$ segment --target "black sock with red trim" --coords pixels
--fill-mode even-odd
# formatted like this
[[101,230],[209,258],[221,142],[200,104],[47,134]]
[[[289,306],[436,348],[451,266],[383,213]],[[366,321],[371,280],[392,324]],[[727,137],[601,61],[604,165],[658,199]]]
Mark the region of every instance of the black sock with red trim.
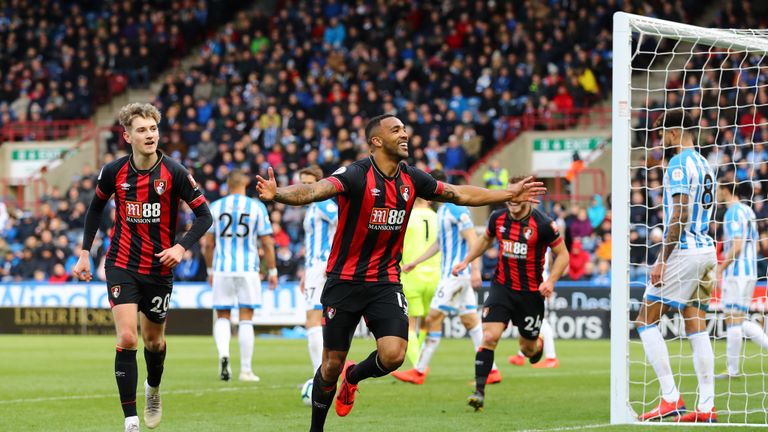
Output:
[[138,351],[134,350],[123,349],[118,347],[116,350],[115,365],[115,375],[121,403],[125,417],[137,416],[136,403],[136,392],[138,376],[136,355]]
[[310,432],[322,432],[330,406],[336,393],[337,387],[335,382],[330,383],[323,380],[320,372],[320,368],[318,368],[314,377],[312,393],[312,415]]

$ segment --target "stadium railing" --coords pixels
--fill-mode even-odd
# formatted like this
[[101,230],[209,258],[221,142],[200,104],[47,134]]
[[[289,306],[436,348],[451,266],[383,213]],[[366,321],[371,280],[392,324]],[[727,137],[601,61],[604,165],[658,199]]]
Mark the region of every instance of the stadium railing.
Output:
[[92,121],[88,119],[83,119],[79,120],[62,120],[40,121],[15,122],[4,125],[0,129],[0,143],[5,142],[32,141],[45,141],[71,138],[81,136],[88,130],[94,127]]

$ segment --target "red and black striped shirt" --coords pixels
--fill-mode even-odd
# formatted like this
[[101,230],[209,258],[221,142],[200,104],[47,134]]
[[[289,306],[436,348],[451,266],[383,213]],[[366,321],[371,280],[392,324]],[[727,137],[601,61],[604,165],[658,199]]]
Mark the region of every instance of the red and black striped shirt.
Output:
[[105,202],[114,193],[115,205],[115,221],[110,235],[111,241],[105,263],[106,268],[117,267],[147,275],[170,276],[171,270],[160,263],[155,254],[169,248],[175,243],[176,227],[179,202],[182,198],[193,210],[207,202],[191,175],[182,165],[158,152],[159,160],[150,170],[136,170],[129,155],[116,160],[101,169],[95,194]]
[[431,199],[442,193],[444,185],[419,169],[401,163],[394,177],[385,177],[370,157],[355,162],[334,172],[327,180],[331,181],[339,192],[339,219],[327,268],[328,278],[366,282],[388,282],[399,283],[403,241],[410,214],[416,197]]
[[543,281],[543,272],[547,248],[556,246],[563,241],[555,222],[534,208],[527,216],[520,220],[514,220],[507,209],[500,209],[491,214],[487,227],[486,236],[497,240],[499,245],[499,252],[498,261],[493,280],[498,284],[518,291],[538,291],[540,285]]

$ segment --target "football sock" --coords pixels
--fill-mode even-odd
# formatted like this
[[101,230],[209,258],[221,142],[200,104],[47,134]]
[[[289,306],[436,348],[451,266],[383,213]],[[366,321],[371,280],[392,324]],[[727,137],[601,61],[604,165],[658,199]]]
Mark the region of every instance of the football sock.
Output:
[[252,359],[254,347],[254,333],[252,321],[249,320],[245,321],[240,321],[238,329],[238,337],[240,348],[240,368],[241,372],[252,371]]
[[147,382],[150,387],[157,387],[160,385],[162,376],[164,369],[164,362],[166,355],[166,346],[165,344],[160,352],[151,352],[144,348],[144,354],[147,370]]
[[656,325],[649,325],[638,328],[638,332],[642,341],[645,353],[648,360],[651,364],[659,380],[663,399],[668,402],[678,402],[680,395],[675,383],[670,364],[668,349],[661,333]]
[[432,357],[440,343],[441,339],[441,332],[429,332],[421,350],[421,354],[415,367],[419,372],[424,373],[428,367]]
[[768,337],[762,330],[758,325],[751,321],[745,320],[742,324],[743,332],[745,336],[754,342],[764,349],[768,350]]
[[732,324],[727,329],[726,334],[727,342],[726,340],[727,363],[728,375],[738,375],[740,368],[740,361],[742,345],[742,324]]
[[488,376],[494,363],[494,351],[486,348],[481,348],[476,352],[475,367],[475,375],[476,389],[481,395],[485,395],[485,388]]
[[136,403],[136,391],[138,376],[136,356],[137,351],[119,348],[116,349],[115,366],[115,375],[120,399],[125,418],[137,416]]
[[218,352],[218,355],[220,359],[224,357],[230,357],[231,321],[226,318],[218,318],[214,324],[214,338]]
[[423,345],[423,343],[428,333],[426,329],[423,328],[419,330],[418,335],[418,342],[419,346]]
[[371,377],[375,378],[384,376],[390,373],[391,371],[384,368],[380,363],[378,357],[378,351],[373,351],[367,358],[355,366],[348,369],[346,378],[349,383],[355,385],[363,380]]
[[556,355],[554,339],[553,330],[546,317],[542,322],[540,334],[544,342],[543,348],[544,350],[544,357],[548,359],[556,358]]
[[415,367],[417,363],[420,356],[420,347],[417,336],[415,332],[409,329],[408,334],[408,342],[407,347],[406,356],[409,362]]
[[308,349],[313,368],[316,371],[320,367],[322,360],[323,341],[322,328],[321,326],[316,326],[314,327],[310,327],[307,331]]
[[715,389],[714,380],[714,355],[708,332],[703,331],[687,336],[690,342],[692,347],[694,366],[698,380],[699,388],[699,396],[697,409],[704,412],[709,412],[714,406]]
[[[476,352],[480,347],[482,343],[483,334],[482,329],[482,324],[478,324],[473,328],[468,330],[469,335],[473,343],[474,349]],[[491,370],[496,370],[498,368],[495,362],[493,362]]]
[[337,389],[336,383],[323,381],[319,367],[314,375],[312,394],[312,412],[310,432],[322,432],[330,406]]

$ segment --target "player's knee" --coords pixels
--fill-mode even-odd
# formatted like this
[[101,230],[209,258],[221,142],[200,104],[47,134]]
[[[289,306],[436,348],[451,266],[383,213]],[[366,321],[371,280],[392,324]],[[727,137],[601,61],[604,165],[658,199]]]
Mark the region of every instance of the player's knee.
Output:
[[321,367],[321,372],[323,379],[327,381],[331,381],[335,382],[338,378],[342,371],[344,363],[344,359],[340,359],[335,357],[329,357],[323,360]]
[[388,370],[395,370],[400,367],[403,363],[405,359],[405,349],[386,349],[382,350],[380,349],[378,353],[378,357],[382,367]]
[[533,340],[521,339],[520,348],[523,353],[526,357],[531,357],[538,353],[537,341]]
[[484,331],[483,334],[483,346],[487,347],[488,348],[495,349],[496,346],[498,342],[499,336],[495,332],[491,331]]
[[129,329],[118,332],[117,337],[117,346],[121,348],[128,349],[135,349],[138,345],[138,337],[136,332]]

